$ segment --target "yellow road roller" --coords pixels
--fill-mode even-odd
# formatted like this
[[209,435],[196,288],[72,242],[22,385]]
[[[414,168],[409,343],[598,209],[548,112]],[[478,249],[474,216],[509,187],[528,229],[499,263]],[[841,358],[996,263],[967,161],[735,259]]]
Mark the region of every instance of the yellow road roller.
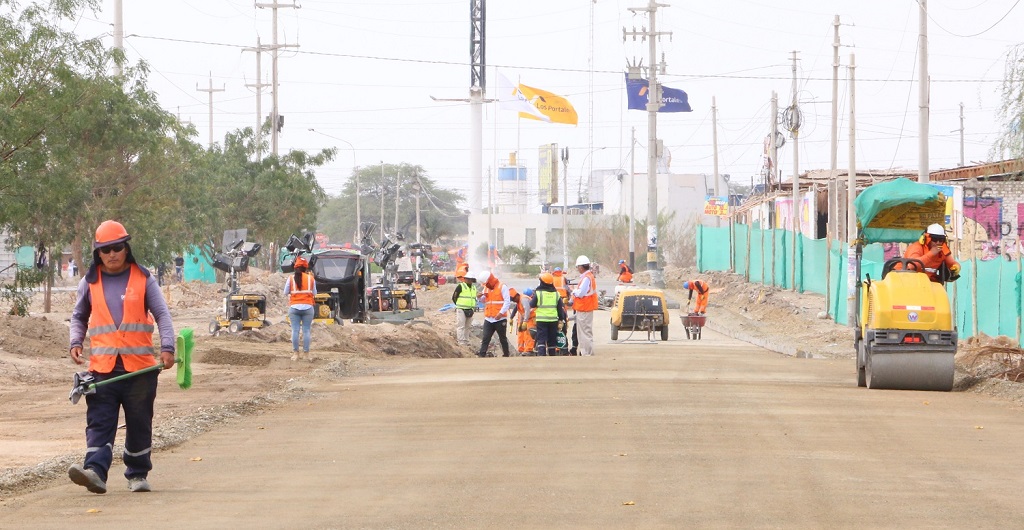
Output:
[[888,260],[883,266],[880,278],[862,277],[861,265],[864,245],[877,242],[913,242],[919,238],[924,227],[934,223],[944,224],[946,197],[934,187],[902,178],[868,187],[855,201],[858,229],[855,251],[855,339],[858,386],[879,389],[950,391],[953,387],[957,332],[949,298],[943,284],[930,281],[920,260],[899,258]]

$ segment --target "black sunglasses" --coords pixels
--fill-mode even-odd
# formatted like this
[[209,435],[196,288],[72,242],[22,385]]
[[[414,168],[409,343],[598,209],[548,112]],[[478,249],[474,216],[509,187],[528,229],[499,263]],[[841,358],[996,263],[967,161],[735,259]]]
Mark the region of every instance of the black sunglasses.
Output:
[[99,248],[99,252],[103,254],[108,254],[112,252],[122,252],[125,248],[125,244],[121,243],[122,244],[117,244],[110,246]]

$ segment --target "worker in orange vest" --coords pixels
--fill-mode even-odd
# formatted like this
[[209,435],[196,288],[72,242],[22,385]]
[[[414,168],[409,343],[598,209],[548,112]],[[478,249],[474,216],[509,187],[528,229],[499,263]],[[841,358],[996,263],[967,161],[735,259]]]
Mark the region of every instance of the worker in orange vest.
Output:
[[510,353],[508,341],[506,334],[508,317],[511,310],[511,295],[508,286],[501,282],[489,272],[485,270],[477,279],[486,290],[480,295],[484,303],[485,316],[483,325],[481,346],[477,356],[482,357],[488,356],[488,349],[491,337],[497,333],[504,357],[509,357]]
[[576,321],[575,328],[578,338],[578,355],[583,356],[594,356],[593,343],[593,323],[594,313],[597,309],[599,304],[596,280],[591,269],[591,262],[587,256],[581,254],[576,261],[577,271],[581,274],[577,287],[572,293],[573,297],[572,306],[576,313]]
[[[952,256],[948,246],[945,230],[941,224],[932,224],[926,229],[917,242],[909,244],[903,258],[920,260],[925,267],[924,271],[932,282],[943,283],[943,279],[940,279],[939,270],[944,263],[950,271],[949,281],[954,281],[959,278],[960,265]],[[899,266],[893,268],[903,268]]]
[[[170,313],[154,275],[137,263],[128,243],[131,237],[121,223],[108,219],[96,229],[93,245],[93,261],[78,286],[76,303],[70,320],[70,358],[77,364],[84,364],[83,343],[87,333],[90,339],[89,374],[98,382],[158,364],[152,337],[154,326],[159,330],[160,344],[159,361],[166,370],[175,365],[175,335]],[[124,409],[125,439],[122,460],[126,467],[124,474],[131,492],[149,492],[147,477],[151,470],[152,428],[158,371],[152,371],[132,378],[107,384],[87,396],[86,455],[83,464],[73,464],[67,473],[73,482],[97,494],[105,493],[120,412]]]
[[687,307],[692,300],[694,291],[698,293],[696,304],[693,312],[701,315],[705,314],[709,298],[709,292],[710,288],[708,282],[701,280],[691,280],[683,282],[683,288],[689,291]]
[[535,293],[533,289],[527,288],[521,294],[519,305],[519,319],[517,339],[517,348],[520,353],[526,355],[532,355],[536,345],[535,341],[536,325],[536,310],[532,305],[532,301]]
[[633,274],[631,269],[624,259],[619,261],[620,271],[617,280],[622,283],[631,283],[633,278]]
[[285,285],[283,293],[289,297],[289,303],[288,316],[292,329],[291,339],[293,352],[290,360],[295,361],[301,358],[299,348],[300,330],[302,337],[302,353],[311,363],[313,359],[310,355],[311,333],[311,327],[315,314],[315,298],[317,291],[314,275],[308,271],[309,261],[307,257],[300,255],[294,259],[294,275],[289,277]]
[[564,305],[568,306],[569,298],[568,299],[567,280],[561,267],[556,267],[552,273],[553,281],[553,285],[562,300]]

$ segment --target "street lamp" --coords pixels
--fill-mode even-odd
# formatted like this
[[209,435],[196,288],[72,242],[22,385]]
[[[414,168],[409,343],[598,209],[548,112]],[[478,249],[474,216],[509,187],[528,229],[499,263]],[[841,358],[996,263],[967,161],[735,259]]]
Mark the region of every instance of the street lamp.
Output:
[[316,133],[344,143],[348,145],[352,152],[353,160],[352,172],[355,177],[356,191],[355,189],[356,205],[356,226],[353,244],[359,244],[361,235],[361,219],[360,196],[361,194],[359,174],[357,170],[356,159],[356,149],[351,143],[346,140],[318,131],[313,128],[308,128],[308,131]]

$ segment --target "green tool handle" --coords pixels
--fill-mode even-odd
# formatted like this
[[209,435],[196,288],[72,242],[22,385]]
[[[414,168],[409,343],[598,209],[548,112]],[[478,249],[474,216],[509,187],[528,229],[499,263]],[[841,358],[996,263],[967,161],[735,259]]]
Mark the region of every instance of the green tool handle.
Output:
[[[88,388],[91,390],[101,386],[127,379],[153,371],[159,371],[163,369],[163,363],[159,363],[157,364],[143,369],[113,377],[109,379],[88,385]],[[176,358],[175,363],[179,362]]]

